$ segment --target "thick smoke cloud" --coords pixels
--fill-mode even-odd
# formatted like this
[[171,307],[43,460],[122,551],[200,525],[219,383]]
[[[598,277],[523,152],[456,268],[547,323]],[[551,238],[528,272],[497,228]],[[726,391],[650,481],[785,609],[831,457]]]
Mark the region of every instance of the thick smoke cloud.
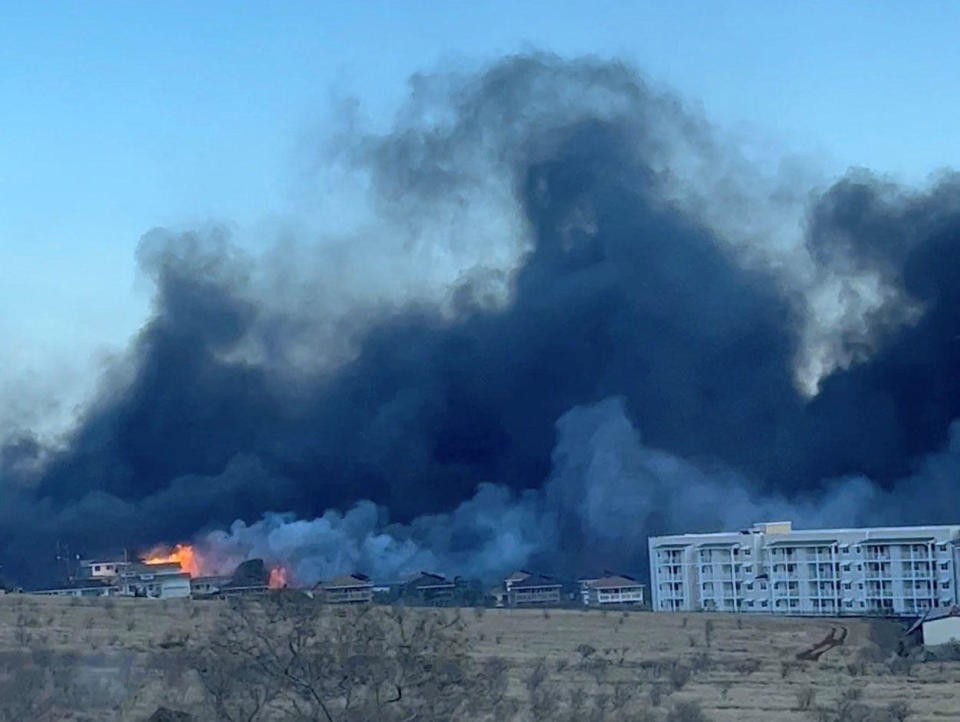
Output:
[[[100,395],[57,449],[13,438],[0,455],[0,552],[5,567],[27,578],[40,549],[58,539],[84,550],[182,540],[198,533],[225,558],[247,553],[286,557],[306,579],[360,565],[386,575],[417,567],[487,574],[524,559],[557,569],[602,564],[641,569],[647,533],[740,525],[770,514],[815,522],[887,519],[906,479],[934,485],[941,498],[954,498],[937,470],[952,463],[947,430],[960,413],[959,180],[948,175],[926,191],[907,191],[858,171],[810,201],[805,234],[789,255],[774,256],[730,237],[737,219],[702,196],[712,188],[677,170],[726,157],[713,132],[670,95],[654,91],[622,64],[537,56],[505,59],[477,74],[425,76],[413,80],[410,102],[388,134],[342,138],[334,161],[365,173],[373,210],[430,276],[439,262],[456,269],[440,293],[369,294],[352,306],[330,290],[361,281],[348,247],[305,263],[240,255],[222,232],[180,235],[158,230],[144,238],[139,261],[157,285],[153,314],[132,344],[128,358],[105,375]],[[810,278],[827,278],[844,292],[817,396],[809,399],[797,382],[811,327],[823,326],[809,294]],[[383,281],[384,258],[372,240],[356,241]],[[917,522],[933,520],[937,507],[913,506]],[[314,269],[308,279],[286,275],[298,264]],[[397,277],[410,278],[409,258],[399,257]],[[782,259],[803,259],[803,274]]]
[[627,417],[623,399],[611,398],[590,406],[575,407],[557,422],[557,445],[552,456],[553,470],[543,489],[517,493],[503,486],[482,484],[474,496],[449,513],[419,517],[407,524],[390,523],[388,510],[364,500],[344,513],[330,511],[312,521],[298,520],[291,515],[271,514],[250,525],[237,521],[226,531],[214,531],[199,542],[200,551],[218,568],[229,569],[245,558],[258,557],[287,564],[295,581],[309,584],[349,569],[365,569],[379,580],[394,580],[426,568],[450,575],[467,574],[488,579],[523,565],[592,573],[606,567],[635,570],[645,568],[648,533],[684,525],[685,529],[742,529],[758,519],[793,519],[800,527],[911,523],[918,507],[928,522],[954,522],[955,481],[960,470],[960,429],[954,427],[949,448],[924,458],[917,476],[901,480],[886,492],[862,476],[830,480],[822,492],[790,499],[780,493],[766,493],[740,473],[720,465],[699,466],[669,453],[647,447]]

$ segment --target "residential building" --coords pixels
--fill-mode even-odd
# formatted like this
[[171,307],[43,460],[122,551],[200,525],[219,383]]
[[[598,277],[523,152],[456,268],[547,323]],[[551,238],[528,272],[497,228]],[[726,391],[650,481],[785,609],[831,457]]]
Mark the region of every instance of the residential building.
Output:
[[581,580],[581,595],[585,604],[592,606],[631,605],[643,605],[645,600],[645,589],[643,584],[628,576],[622,575],[607,575],[597,579],[587,580]]
[[221,594],[230,583],[233,577],[220,575],[218,576],[204,576],[191,579],[191,594],[198,597],[209,596],[215,596]]
[[73,579],[50,588],[36,590],[29,592],[32,594],[48,596],[102,597],[115,595],[118,590],[116,586],[93,579]]
[[80,560],[77,578],[84,579],[113,580],[119,575],[120,571],[128,566],[129,562],[125,560]]
[[917,630],[921,630],[923,645],[928,646],[935,646],[955,642],[960,642],[960,608],[955,605],[947,607],[929,610],[924,616],[917,620],[907,633],[911,634]]
[[793,530],[791,522],[766,522],[741,531],[652,537],[649,541],[652,601],[655,611],[703,610],[833,616],[875,614],[913,616],[956,602],[960,525],[839,529]]
[[183,571],[179,562],[151,564],[137,562],[128,564],[120,570],[116,581],[121,596],[143,597],[164,599],[173,598],[188,598],[191,593],[191,579],[189,573]]
[[513,585],[524,581],[535,575],[531,572],[526,570],[517,570],[504,579],[503,584],[504,591],[509,592]]
[[562,583],[548,576],[523,572],[526,576],[518,579],[516,574],[509,577],[504,582],[507,600],[510,606],[559,604],[562,597]]
[[414,604],[441,606],[453,604],[457,597],[459,582],[458,578],[450,580],[441,575],[425,572],[421,572],[418,576],[405,584],[402,593],[402,598]]
[[328,582],[322,582],[314,588],[321,593],[323,600],[327,603],[335,604],[352,603],[370,603],[373,598],[373,584],[365,574],[353,573],[336,577]]

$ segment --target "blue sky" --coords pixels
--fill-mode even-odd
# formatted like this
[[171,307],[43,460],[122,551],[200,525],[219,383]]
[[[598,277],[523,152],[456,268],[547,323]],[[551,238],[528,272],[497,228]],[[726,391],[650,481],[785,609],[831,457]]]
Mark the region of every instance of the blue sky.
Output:
[[134,252],[141,233],[157,225],[187,226],[213,220],[231,222],[243,231],[274,215],[295,215],[303,198],[296,190],[305,138],[321,134],[331,97],[354,94],[374,118],[387,118],[403,97],[407,76],[452,60],[475,63],[527,48],[628,57],[656,81],[675,89],[717,125],[738,134],[760,138],[780,152],[812,159],[830,175],[861,164],[915,183],[939,167],[960,166],[955,119],[960,116],[959,4],[940,2],[516,2],[396,2],[98,2],[0,3],[0,387],[80,365],[101,351],[119,348],[145,316],[150,290],[137,280]]

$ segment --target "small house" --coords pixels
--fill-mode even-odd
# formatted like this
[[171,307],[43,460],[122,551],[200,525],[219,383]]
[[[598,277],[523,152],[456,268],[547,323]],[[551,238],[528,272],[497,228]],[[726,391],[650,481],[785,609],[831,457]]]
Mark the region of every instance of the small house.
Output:
[[504,581],[508,603],[512,606],[535,605],[544,605],[559,604],[562,597],[562,583],[550,577],[544,575],[527,573],[526,577],[522,579],[509,579]]
[[151,564],[138,562],[128,564],[120,570],[117,583],[120,595],[164,599],[189,597],[191,592],[191,578],[189,573],[183,571],[179,562]]
[[324,601],[331,604],[360,603],[370,603],[373,598],[373,584],[366,575],[357,573],[338,576],[327,582],[320,582],[314,590],[320,592]]
[[453,604],[456,598],[460,579],[449,580],[441,575],[422,571],[418,576],[404,585],[403,592],[403,598],[411,603],[437,606],[441,606]]
[[524,581],[533,576],[532,572],[525,570],[518,570],[507,576],[503,583],[504,592],[509,592],[513,585]]
[[191,579],[191,595],[199,597],[215,596],[222,593],[225,588],[231,583],[232,576],[204,576]]
[[588,586],[587,603],[593,606],[622,605],[642,605],[644,601],[644,585],[625,575],[610,575],[592,581]]
[[129,561],[113,560],[81,560],[79,563],[78,578],[83,579],[92,579],[110,581],[114,580],[120,573],[124,569],[129,565]]
[[954,642],[960,642],[960,606],[951,606],[931,609],[908,630],[909,635],[920,629],[924,646],[936,646]]
[[50,588],[35,590],[29,593],[46,596],[100,597],[111,596],[117,593],[117,587],[96,579],[73,579]]

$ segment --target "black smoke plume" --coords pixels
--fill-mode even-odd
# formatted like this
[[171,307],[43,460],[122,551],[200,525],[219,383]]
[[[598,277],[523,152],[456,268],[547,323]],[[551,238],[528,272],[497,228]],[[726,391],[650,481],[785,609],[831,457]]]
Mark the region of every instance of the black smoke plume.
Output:
[[[491,576],[514,564],[535,563],[559,572],[610,564],[643,570],[647,534],[752,522],[759,515],[790,515],[803,524],[938,520],[956,499],[951,423],[960,413],[960,185],[950,174],[921,191],[907,190],[859,170],[809,199],[803,233],[790,253],[774,259],[756,239],[743,244],[730,237],[745,203],[758,217],[770,211],[747,174],[713,185],[697,168],[738,167],[716,133],[672,95],[653,90],[631,67],[618,63],[534,55],[505,59],[475,74],[442,74],[413,78],[410,99],[389,133],[341,136],[337,155],[323,158],[363,174],[380,227],[418,238],[412,246],[354,236],[334,254],[299,246],[252,258],[236,250],[223,230],[197,233],[150,232],[142,242],[138,260],[157,286],[152,314],[67,437],[51,449],[23,436],[8,440],[0,457],[0,560],[8,574],[35,580],[56,540],[86,551],[198,539],[210,555],[234,560],[255,554],[289,560],[304,580],[361,566],[385,576],[420,568]],[[833,335],[817,393],[810,397],[797,381],[813,328],[826,326]],[[404,283],[433,273],[440,257],[468,258],[438,295],[404,290]],[[841,313],[826,324],[811,299],[811,288],[820,283]],[[388,300],[366,292],[355,259],[371,264],[369,284],[401,287]],[[918,503],[905,506],[911,484],[930,488]],[[290,267],[312,269],[292,279]]]

